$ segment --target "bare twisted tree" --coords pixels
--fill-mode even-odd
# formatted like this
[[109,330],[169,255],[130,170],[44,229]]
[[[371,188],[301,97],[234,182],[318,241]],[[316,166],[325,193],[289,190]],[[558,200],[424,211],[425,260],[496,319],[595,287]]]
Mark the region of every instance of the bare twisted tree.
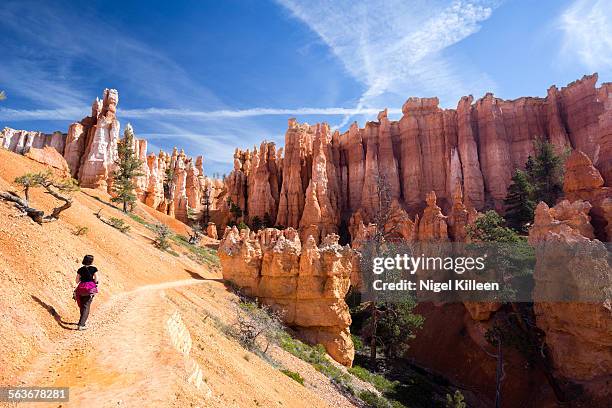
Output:
[[[39,224],[55,221],[58,219],[61,213],[71,207],[72,203],[72,197],[68,194],[79,189],[77,183],[73,178],[68,178],[59,180],[54,178],[51,172],[39,173],[28,173],[15,179],[14,182],[23,187],[24,198],[20,197],[16,192],[10,191],[0,192],[0,198],[14,203],[17,208],[32,219]],[[30,188],[44,188],[46,193],[52,196],[64,204],[54,208],[50,214],[45,214],[45,212],[36,208],[30,206]]]

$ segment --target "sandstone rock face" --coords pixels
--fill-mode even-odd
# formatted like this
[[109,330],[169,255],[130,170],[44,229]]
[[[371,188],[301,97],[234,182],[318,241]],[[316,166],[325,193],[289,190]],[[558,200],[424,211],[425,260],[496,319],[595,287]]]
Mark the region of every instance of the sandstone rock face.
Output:
[[240,286],[246,294],[257,297],[260,301],[282,311],[285,322],[296,329],[306,341],[324,346],[332,358],[344,365],[351,366],[354,356],[354,349],[348,328],[351,322],[349,310],[344,300],[351,284],[350,280],[355,252],[347,246],[343,247],[338,244],[338,235],[331,234],[323,238],[321,245],[317,246],[313,237],[308,237],[303,245],[296,230],[292,228],[280,230],[270,228],[261,230],[257,233],[244,229],[239,232],[236,228],[227,227],[220,245],[219,252],[224,277]]
[[165,162],[161,162],[155,154],[152,153],[147,156],[146,162],[148,169],[148,176],[144,203],[150,207],[157,209],[164,199],[164,186],[163,182],[165,171],[164,166]]
[[47,134],[35,131],[17,130],[6,127],[0,133],[0,147],[14,152],[20,154],[25,154],[31,149],[42,149],[48,146],[55,149],[61,156],[64,152],[66,140],[66,134],[62,134],[61,132],[55,132],[51,134]]
[[397,238],[409,241],[415,240],[418,226],[415,221],[411,220],[407,212],[403,208],[397,199],[394,199],[391,204],[388,219],[384,226],[385,236],[391,239]]
[[269,143],[265,142],[261,144],[259,151],[254,148],[252,159],[250,172],[248,176],[248,194],[250,206],[248,207],[249,216],[253,218],[257,217],[261,220],[268,219],[272,220],[276,219],[276,212],[278,207],[279,197],[279,169],[276,162],[276,149],[274,143]]
[[[551,87],[545,98],[526,97],[513,100],[503,100],[488,94],[476,101],[470,96],[463,97],[455,109],[440,109],[437,98],[409,98],[402,107],[403,115],[399,121],[390,121],[385,110],[380,113],[377,121],[367,122],[362,129],[355,122],[345,133],[331,132],[325,124],[311,125],[298,123],[291,118],[285,137],[285,147],[282,159],[276,158],[277,177],[272,177],[269,164],[262,166],[260,175],[248,176],[250,159],[241,154],[227,184],[228,196],[244,210],[260,215],[263,208],[273,212],[272,204],[277,203],[275,224],[299,229],[301,236],[323,236],[328,232],[341,232],[341,226],[350,222],[352,216],[359,210],[365,226],[372,222],[378,210],[377,194],[383,181],[390,200],[396,200],[412,219],[426,207],[427,195],[433,191],[437,198],[437,204],[445,213],[450,214],[457,188],[461,189],[467,211],[494,208],[501,211],[513,171],[524,166],[528,156],[534,154],[534,143],[539,137],[549,141],[560,151],[569,148],[582,151],[606,180],[611,177],[612,121],[611,83],[596,88],[596,73],[561,88]],[[262,155],[260,147],[256,161],[259,170]],[[273,193],[280,181],[278,202]]]
[[540,202],[536,208],[534,223],[529,233],[529,242],[534,245],[543,240],[551,233],[557,235],[571,237],[577,232],[582,236],[592,239],[594,238],[593,228],[590,222],[590,218],[588,214],[592,206],[588,202],[579,200],[571,203],[567,200],[564,200],[551,209],[544,202]]
[[563,187],[564,193],[574,196],[579,196],[581,191],[589,192],[603,187],[604,183],[603,178],[597,169],[593,166],[591,161],[586,154],[578,150],[574,150],[565,163],[564,187]]
[[92,109],[92,115],[96,120],[89,130],[85,144],[85,148],[80,162],[80,166],[78,172],[78,177],[81,187],[90,188],[98,188],[109,189],[112,177],[112,172],[114,168],[114,163],[117,158],[117,143],[119,139],[120,124],[116,117],[116,112],[118,101],[118,92],[113,89],[105,89],[102,101],[96,100]]
[[604,83],[597,91],[597,101],[603,105],[602,112],[599,116],[599,123],[598,127],[599,137],[599,150],[593,160],[597,167],[600,171],[605,181],[608,186],[612,185],[612,160],[609,159],[612,157],[612,117],[609,113],[612,109],[612,83]]
[[81,159],[85,149],[85,145],[87,138],[87,134],[90,127],[85,125],[94,118],[88,116],[87,121],[84,118],[85,124],[78,122],[72,123],[69,127],[65,146],[64,157],[70,168],[71,176],[76,179],[78,178],[78,172],[80,167]]
[[34,148],[30,148],[28,152],[24,155],[36,161],[66,172],[67,174],[69,171],[69,167],[63,156],[54,148],[47,146],[42,149]]
[[[544,202],[538,205],[533,226],[529,234],[530,243],[539,247],[534,277],[535,283],[534,298],[541,297],[543,301],[535,302],[534,307],[538,327],[544,331],[555,369],[558,375],[582,385],[595,401],[609,401],[612,396],[609,388],[610,374],[612,370],[612,343],[610,336],[612,329],[612,313],[609,305],[612,288],[612,275],[606,249],[602,243],[594,238],[593,227],[590,222],[589,212],[592,206],[587,201],[577,200],[571,203],[565,200],[550,209]],[[587,282],[597,279],[597,291],[607,288],[608,301],[581,301],[579,296],[568,302],[556,302],[552,299],[545,298],[550,292],[550,283],[561,280],[565,292],[571,289],[573,294]],[[575,257],[565,249],[580,246],[581,251],[589,251],[588,256],[581,256],[578,265]]]
[[206,229],[206,235],[211,238],[214,239],[218,239],[217,228],[215,224],[211,222],[212,223],[209,223]]
[[608,202],[612,199],[612,190],[609,186],[604,186],[604,180],[601,174],[593,165],[588,156],[579,150],[574,150],[565,163],[564,190],[564,195],[569,201],[582,200],[588,201],[591,206],[589,213],[594,230],[595,235],[599,240],[610,242],[612,238],[609,231],[612,220],[606,206]]
[[437,198],[435,192],[431,191],[427,196],[427,205],[420,220],[417,217],[418,231],[418,241],[443,241],[448,240],[448,230],[447,217],[442,214],[441,208],[437,206]]
[[305,192],[309,183],[309,176],[312,170],[312,144],[314,137],[314,130],[308,125],[299,125],[294,119],[290,119],[285,137],[285,146],[282,171],[282,178],[283,180],[280,192],[279,205],[275,224],[298,229],[301,215],[304,209],[305,201]]
[[449,237],[452,241],[459,242],[467,242],[468,240],[467,227],[473,224],[478,216],[477,211],[473,208],[468,208],[465,203],[461,188],[458,184],[453,197],[453,202],[450,214],[448,218],[448,227]]

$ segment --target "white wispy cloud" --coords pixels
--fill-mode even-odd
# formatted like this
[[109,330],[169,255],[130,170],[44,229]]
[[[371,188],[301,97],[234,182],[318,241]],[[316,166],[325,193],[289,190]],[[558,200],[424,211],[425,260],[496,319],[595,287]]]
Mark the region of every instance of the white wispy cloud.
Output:
[[53,109],[22,109],[0,108],[0,120],[9,121],[52,121],[56,120],[67,121],[77,121],[81,118],[84,117],[88,110],[86,106],[80,107],[69,107]]
[[[341,107],[313,108],[304,107],[300,108],[254,108],[234,110],[226,109],[206,111],[185,109],[161,108],[131,109],[118,109],[118,116],[125,119],[178,118],[190,118],[204,120],[213,120],[227,118],[245,118],[261,116],[289,116],[293,115],[306,116],[312,115],[323,116],[354,115],[376,115],[382,109],[366,108],[345,108]],[[84,115],[87,111],[87,107],[71,107],[73,108],[49,109],[35,109],[31,110],[0,108],[0,120],[13,120],[17,121],[32,120],[73,120]],[[401,109],[389,109],[388,114],[401,114]]]
[[5,0],[0,10],[0,18],[4,30],[11,31],[17,40],[7,44],[0,67],[0,81],[10,94],[27,98],[41,105],[61,108],[91,102],[89,94],[92,84],[101,80],[110,87],[117,86],[107,80],[112,78],[130,86],[134,98],[141,96],[160,104],[186,106],[191,104],[203,106],[222,106],[221,101],[205,87],[192,79],[186,71],[173,60],[153,46],[133,38],[125,27],[115,25],[92,12],[86,15],[76,14],[76,8],[56,6],[42,2]]
[[563,39],[561,51],[564,59],[573,63],[577,59],[588,68],[593,71],[607,70],[612,69],[612,5],[609,0],[577,0],[564,10],[558,19],[558,27],[563,33]]
[[[300,108],[254,108],[233,110],[227,109],[208,111],[204,111],[177,109],[161,109],[157,108],[120,110],[120,114],[129,118],[141,118],[153,116],[182,117],[190,117],[202,119],[233,118],[243,118],[261,116],[279,115],[283,116],[298,115],[302,116],[315,115],[320,115],[324,116],[333,115],[352,115],[361,114],[376,115],[382,109],[366,108],[345,108],[341,107],[315,108],[302,107]],[[401,113],[401,109],[390,109],[389,112],[394,114]]]
[[[357,109],[395,103],[414,92],[413,96],[435,95],[440,96],[443,103],[454,103],[462,94],[494,89],[494,83],[487,76],[468,67],[457,67],[449,57],[444,54],[444,50],[478,31],[481,22],[489,18],[499,1],[444,1],[370,0],[362,2],[347,0],[334,1],[318,0],[305,1],[289,0],[276,0],[306,24],[329,46],[331,50],[342,62],[349,73],[365,85],[365,90],[357,104]],[[347,116],[340,126],[348,122]]]

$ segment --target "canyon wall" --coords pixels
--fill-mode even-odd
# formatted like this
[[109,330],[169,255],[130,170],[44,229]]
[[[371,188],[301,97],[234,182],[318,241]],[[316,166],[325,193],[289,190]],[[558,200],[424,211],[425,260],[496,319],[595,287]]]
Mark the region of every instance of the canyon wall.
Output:
[[354,250],[338,245],[338,236],[333,234],[324,237],[320,246],[316,245],[314,238],[310,237],[302,244],[297,232],[291,228],[281,230],[270,228],[252,232],[247,228],[239,231],[236,227],[227,227],[219,247],[219,254],[224,278],[235,283],[247,294],[280,311],[286,324],[295,329],[304,340],[313,344],[322,344],[330,356],[343,365],[351,366],[354,356],[354,348],[349,331],[351,320],[349,309],[344,299],[351,285],[350,276],[353,269]]
[[[270,219],[269,226],[278,225],[298,229],[302,237],[311,234],[316,237],[356,227],[349,222],[357,210],[363,223],[371,222],[379,210],[376,193],[383,179],[391,199],[413,217],[426,206],[427,195],[433,190],[443,211],[450,209],[456,188],[461,188],[469,207],[478,210],[492,208],[503,211],[503,203],[514,169],[523,168],[528,157],[534,153],[534,142],[538,139],[548,140],[560,151],[570,148],[581,150],[597,167],[608,184],[612,179],[612,104],[611,100],[612,84],[606,82],[597,88],[597,74],[593,74],[560,89],[552,85],[545,98],[525,97],[514,100],[501,100],[489,94],[474,102],[472,96],[462,97],[456,109],[440,109],[437,98],[409,98],[402,108],[403,115],[399,121],[389,121],[386,111],[381,112],[376,122],[367,122],[364,128],[359,128],[355,122],[345,133],[332,132],[326,124],[300,124],[291,118],[288,123],[283,155],[276,154],[272,143],[264,143],[259,150],[236,151],[235,168],[226,180],[227,196],[235,206],[240,208],[246,221],[256,217]],[[227,219],[233,218],[228,205],[222,204]]]
[[[568,147],[582,151],[600,172],[606,185],[612,181],[612,84],[606,82],[597,88],[597,74],[592,74],[559,89],[552,85],[544,98],[525,97],[514,100],[503,100],[488,94],[476,101],[470,96],[462,97],[455,109],[440,109],[437,98],[409,98],[402,108],[403,115],[399,121],[389,120],[386,110],[379,113],[377,121],[367,122],[362,129],[354,122],[346,132],[331,131],[327,124],[308,125],[289,119],[283,149],[277,149],[273,142],[265,142],[252,150],[235,150],[233,171],[222,181],[204,177],[201,156],[194,160],[178,152],[147,155],[145,140],[136,140],[135,151],[146,164],[137,183],[137,198],[152,207],[185,221],[189,213],[201,211],[203,198],[208,194],[214,222],[222,226],[231,222],[260,220],[263,225],[297,228],[302,239],[312,234],[318,242],[329,233],[339,233],[346,242],[358,227],[354,222],[372,223],[378,211],[377,191],[384,185],[394,206],[413,217],[425,209],[427,196],[432,190],[442,211],[450,212],[456,190],[461,188],[467,208],[477,210],[492,208],[503,211],[503,202],[514,169],[523,167],[528,156],[534,153],[534,141],[539,138],[548,140],[561,151]],[[102,99],[94,100],[91,115],[70,125],[67,134],[22,131],[5,128],[0,135],[0,146],[22,154],[33,148],[53,147],[65,158],[71,173],[83,187],[110,189],[120,127],[116,114],[119,99],[117,90],[105,89]]]

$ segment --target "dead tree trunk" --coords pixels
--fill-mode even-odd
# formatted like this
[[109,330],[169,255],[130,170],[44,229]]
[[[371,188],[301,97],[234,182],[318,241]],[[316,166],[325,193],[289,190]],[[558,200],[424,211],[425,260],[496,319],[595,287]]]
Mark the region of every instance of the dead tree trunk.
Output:
[[45,189],[47,193],[64,203],[60,206],[54,208],[50,214],[45,215],[44,211],[31,207],[30,207],[28,198],[29,198],[28,190],[26,188],[26,199],[24,199],[15,193],[10,191],[6,192],[0,192],[0,198],[14,203],[16,208],[17,208],[39,224],[55,221],[57,220],[62,212],[71,207],[72,203],[72,198],[61,194],[55,190],[52,183],[46,183],[42,185]]

